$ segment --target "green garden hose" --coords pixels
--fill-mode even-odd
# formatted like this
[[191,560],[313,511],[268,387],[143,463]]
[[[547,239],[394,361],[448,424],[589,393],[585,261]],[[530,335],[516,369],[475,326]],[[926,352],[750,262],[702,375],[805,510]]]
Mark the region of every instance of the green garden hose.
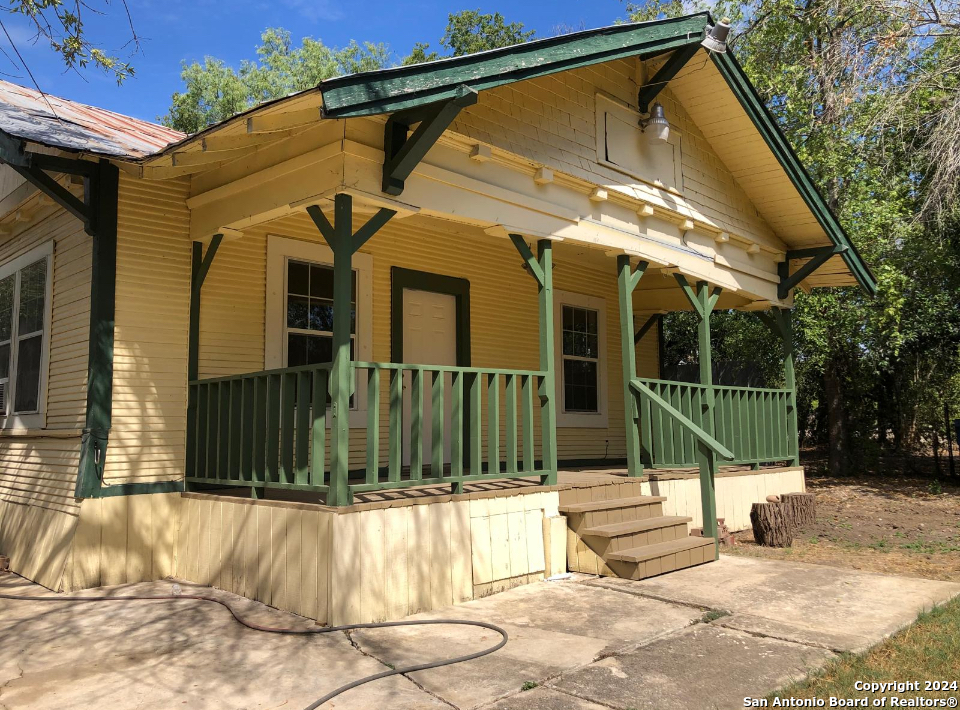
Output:
[[373,681],[395,675],[405,674],[470,661],[492,653],[503,647],[508,641],[507,631],[487,622],[456,619],[437,619],[351,624],[300,629],[264,626],[245,620],[226,602],[215,597],[199,594],[179,594],[159,596],[129,596],[107,597],[67,596],[28,596],[0,594],[0,599],[19,601],[62,602],[165,601],[178,601],[189,600],[213,602],[226,608],[237,622],[250,629],[261,632],[292,635],[321,634],[343,631],[425,625],[449,625],[472,626],[488,629],[500,634],[501,640],[495,645],[471,654],[401,668],[391,669],[356,680],[341,686],[307,706],[304,710],[314,710],[330,700],[347,691]]

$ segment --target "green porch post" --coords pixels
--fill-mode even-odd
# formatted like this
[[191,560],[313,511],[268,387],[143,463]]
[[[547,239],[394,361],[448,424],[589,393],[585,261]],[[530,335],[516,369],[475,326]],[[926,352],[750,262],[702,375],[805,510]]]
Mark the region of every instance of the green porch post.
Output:
[[539,370],[544,373],[539,379],[538,391],[541,407],[542,442],[541,451],[542,485],[555,485],[557,481],[556,395],[555,357],[553,309],[552,242],[547,239],[538,240],[538,256],[534,257],[533,253],[521,235],[510,233],[510,239],[524,260],[531,275],[538,283],[539,339]]
[[633,477],[642,476],[643,470],[640,449],[639,413],[635,395],[630,384],[636,377],[636,355],[632,295],[649,263],[642,260],[638,265],[635,273],[632,269],[629,255],[624,254],[617,257],[622,369],[626,444],[628,467],[628,475]]
[[545,473],[541,478],[542,485],[556,485],[558,464],[556,421],[556,388],[554,327],[553,310],[552,241],[542,238],[538,243],[538,259],[542,277],[538,292],[540,344],[540,368],[545,374],[541,379],[538,393],[541,404],[542,448],[542,465]]
[[396,214],[393,210],[382,208],[354,233],[352,223],[352,196],[340,193],[334,196],[334,224],[330,223],[317,205],[307,206],[307,211],[320,231],[334,255],[333,276],[333,330],[332,357],[329,384],[330,404],[330,470],[326,503],[332,506],[351,505],[352,494],[349,484],[349,423],[350,397],[354,379],[354,368],[350,350],[351,332],[352,255],[388,221]]
[[331,411],[331,468],[327,504],[335,506],[351,504],[352,499],[348,484],[349,468],[349,402],[353,371],[350,349],[352,272],[352,251],[350,241],[352,234],[352,197],[338,193],[335,197],[334,218],[334,240],[330,245],[334,255],[333,282],[333,335],[330,383]]
[[[708,435],[713,436],[715,431],[714,418],[715,395],[712,379],[712,357],[710,317],[721,291],[718,286],[711,293],[708,282],[698,281],[695,293],[681,274],[675,274],[675,278],[687,297],[698,317],[698,339],[700,383],[704,388],[700,426]],[[713,538],[715,542],[715,557],[719,556],[719,547],[716,510],[715,479],[717,468],[717,454],[701,442],[698,446],[698,456],[699,462],[704,536]]]

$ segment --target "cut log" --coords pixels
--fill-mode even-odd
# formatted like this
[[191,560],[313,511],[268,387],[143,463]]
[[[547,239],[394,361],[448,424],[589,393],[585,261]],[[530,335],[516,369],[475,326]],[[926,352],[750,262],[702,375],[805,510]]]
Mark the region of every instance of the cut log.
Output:
[[794,524],[796,530],[808,524],[815,522],[816,517],[815,500],[814,494],[810,493],[790,493],[782,495],[782,501],[785,507]]
[[794,525],[784,503],[753,503],[750,515],[755,542],[760,545],[774,547],[789,547],[792,543],[794,532]]

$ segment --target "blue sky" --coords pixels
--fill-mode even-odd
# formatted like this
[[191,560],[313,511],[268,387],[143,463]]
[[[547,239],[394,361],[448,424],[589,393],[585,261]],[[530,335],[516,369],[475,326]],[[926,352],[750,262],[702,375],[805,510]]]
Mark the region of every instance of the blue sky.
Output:
[[[165,114],[171,94],[181,87],[179,76],[181,60],[198,60],[209,54],[236,66],[243,58],[252,58],[262,29],[276,25],[290,30],[295,40],[305,36],[317,38],[330,45],[341,46],[352,40],[386,42],[397,56],[407,53],[416,41],[427,41],[438,50],[448,13],[466,9],[502,12],[508,21],[520,21],[543,37],[553,35],[558,25],[589,28],[606,25],[625,16],[625,4],[619,0],[555,0],[551,2],[504,2],[498,5],[465,1],[459,5],[437,0],[374,1],[354,0],[235,0],[228,3],[211,0],[128,0],[134,24],[142,40],[142,52],[129,58],[138,74],[118,88],[114,80],[91,69],[80,75],[64,72],[61,60],[43,43],[32,44],[26,22],[19,16],[4,14],[1,18],[43,91],[149,120]],[[100,17],[87,15],[85,25],[92,38],[103,43],[105,49],[122,57],[129,55],[130,49],[121,47],[131,36],[122,4],[116,0],[105,6],[102,0],[91,3],[94,8],[105,8],[107,13]],[[29,86],[29,77],[0,53],[0,78]],[[13,56],[5,37],[0,34],[0,45],[7,54]]]

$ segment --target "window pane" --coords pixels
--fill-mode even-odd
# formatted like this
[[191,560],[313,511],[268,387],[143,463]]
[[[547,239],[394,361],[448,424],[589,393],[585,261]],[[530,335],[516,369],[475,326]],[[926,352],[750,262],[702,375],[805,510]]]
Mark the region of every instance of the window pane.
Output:
[[287,308],[287,327],[304,329],[308,328],[308,324],[309,298],[292,295],[288,297]]
[[288,293],[300,295],[309,295],[309,280],[310,266],[306,263],[290,260],[288,263]]
[[[309,293],[311,297],[333,299],[333,268],[325,265],[311,264],[310,271],[310,289]],[[357,271],[352,271],[351,298],[351,302],[356,303],[357,281]]]
[[562,347],[564,355],[599,359],[598,338],[598,312],[593,310],[563,305]]
[[8,342],[8,344],[0,346],[0,380],[8,378],[9,374],[10,358],[11,350],[11,346]]
[[43,330],[44,307],[46,288],[46,268],[47,262],[45,258],[24,268],[21,272],[19,315],[19,334],[25,334]]
[[598,396],[597,363],[592,361],[573,360],[563,359],[564,407],[565,411],[598,412]]
[[333,328],[333,306],[332,301],[310,298],[309,321],[309,329],[332,332]]
[[15,280],[15,274],[11,274],[0,281],[0,341],[5,341],[11,339],[12,329],[12,322],[13,304]]
[[329,299],[333,299],[333,269],[329,267],[315,264],[312,264],[310,271],[310,295],[313,297]]
[[39,398],[40,370],[42,347],[42,334],[19,341],[18,347],[18,358],[16,378],[15,412],[32,412],[38,410]]

